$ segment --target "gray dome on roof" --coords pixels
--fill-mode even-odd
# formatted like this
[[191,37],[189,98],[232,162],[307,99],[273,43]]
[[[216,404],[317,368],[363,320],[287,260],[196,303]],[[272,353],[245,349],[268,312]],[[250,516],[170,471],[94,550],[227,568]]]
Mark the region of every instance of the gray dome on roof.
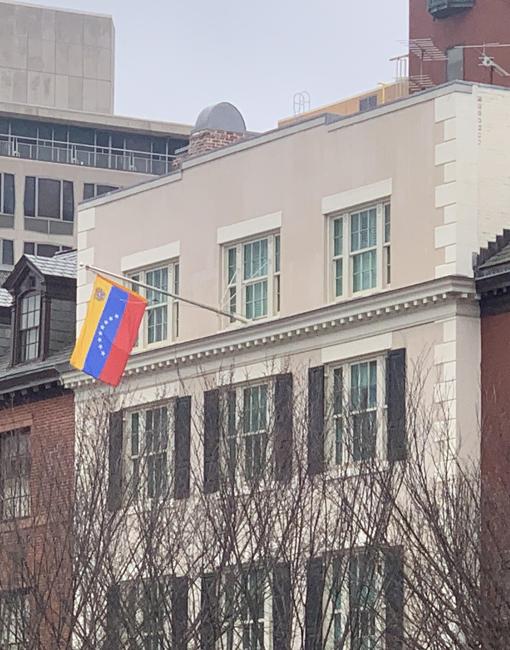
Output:
[[202,110],[198,117],[192,132],[207,130],[220,130],[235,133],[246,133],[246,125],[243,117],[239,110],[232,104],[228,102],[223,102],[209,106]]

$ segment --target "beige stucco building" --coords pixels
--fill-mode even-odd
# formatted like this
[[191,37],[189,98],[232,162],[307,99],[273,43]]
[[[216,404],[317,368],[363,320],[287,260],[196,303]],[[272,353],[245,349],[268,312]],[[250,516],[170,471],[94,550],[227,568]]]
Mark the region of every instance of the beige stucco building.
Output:
[[[479,415],[480,320],[473,282],[472,255],[505,228],[509,201],[507,153],[510,142],[510,94],[507,90],[457,82],[342,120],[321,116],[185,160],[179,171],[80,205],[78,220],[78,259],[77,328],[83,322],[94,276],[84,265],[92,265],[247,318],[247,324],[151,293],[149,309],[116,398],[124,401],[122,463],[129,475],[131,412],[145,412],[161,401],[191,396],[192,410],[204,407],[204,388],[234,389],[244,408],[253,408],[253,399],[271,403],[279,378],[292,372],[295,391],[319,391],[320,415],[310,401],[311,425],[319,436],[320,453],[310,452],[308,459],[331,472],[347,458],[397,459],[402,451],[401,425],[403,396],[396,377],[405,372],[408,387],[422,383],[421,399],[432,415],[435,446],[449,448],[461,459],[477,461],[479,454]],[[375,438],[339,443],[335,433],[334,393],[340,376],[345,390],[377,414]],[[207,438],[192,425],[187,458],[193,478],[206,474]],[[99,389],[82,373],[69,372],[64,383],[75,389],[78,409]],[[245,445],[253,431],[246,424],[239,444]],[[187,495],[199,489],[188,476]],[[243,463],[256,463],[247,451]]]
[[[127,370],[122,389],[128,391],[136,377],[136,387],[178,383],[177,375],[217,374],[219,366],[239,367],[236,376],[257,377],[270,362],[295,356],[300,365],[332,364],[370,354],[383,356],[394,348],[408,348],[408,367],[425,354],[435,373],[434,395],[448,395],[454,437],[470,455],[478,452],[479,321],[472,280],[472,255],[504,229],[509,192],[505,162],[510,129],[505,118],[510,108],[508,91],[457,82],[348,119],[334,122],[323,116],[184,161],[181,169],[164,177],[82,204],[79,210],[77,327],[81,327],[94,276],[82,267],[88,264],[172,290],[184,297],[245,316],[251,321],[246,325],[170,299],[154,307],[157,312],[145,326]],[[77,373],[68,380],[84,389],[91,383]]]

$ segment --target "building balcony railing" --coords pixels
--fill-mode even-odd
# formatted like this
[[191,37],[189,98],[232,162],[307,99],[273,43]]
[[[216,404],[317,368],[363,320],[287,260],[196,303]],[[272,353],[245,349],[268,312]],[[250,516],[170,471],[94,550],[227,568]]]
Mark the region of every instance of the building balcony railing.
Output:
[[97,147],[91,145],[54,142],[45,143],[38,140],[24,137],[22,141],[18,138],[0,133],[0,156],[48,162],[77,165],[145,174],[160,175],[170,172],[175,156],[128,150],[116,150]]
[[459,12],[460,11],[474,7],[475,0],[428,0],[428,10],[431,15],[437,18],[444,18]]

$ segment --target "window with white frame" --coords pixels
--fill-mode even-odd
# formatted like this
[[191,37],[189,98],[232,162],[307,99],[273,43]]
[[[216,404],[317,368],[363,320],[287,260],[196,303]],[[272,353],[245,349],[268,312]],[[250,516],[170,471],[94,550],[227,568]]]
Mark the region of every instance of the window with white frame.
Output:
[[17,324],[18,332],[17,361],[22,362],[30,361],[38,358],[40,351],[41,309],[41,295],[37,292],[29,292],[20,298],[18,304]]
[[350,212],[332,217],[330,221],[330,289],[332,297],[336,299],[377,288],[387,287],[391,280],[390,238],[391,232],[391,210],[389,202],[385,201]]
[[264,571],[255,569],[244,574],[237,580],[227,578],[226,593],[226,612],[230,622],[226,635],[226,646],[228,650],[263,650],[271,647],[271,608],[270,587]]
[[385,281],[386,285],[391,285],[391,206],[389,202],[384,205],[384,234],[383,257],[383,267],[385,275]]
[[23,428],[0,433],[0,520],[28,517],[30,513],[30,461],[29,440],[30,432],[29,428]]
[[126,457],[128,483],[133,499],[157,499],[164,498],[168,493],[171,480],[170,466],[172,453],[170,432],[173,428],[172,411],[168,405],[159,405],[146,409],[127,412],[127,426],[128,434],[126,444]]
[[330,429],[328,455],[331,465],[340,465],[347,462],[368,460],[375,458],[382,443],[384,396],[383,391],[384,363],[383,358],[357,361],[336,366],[330,369]]
[[[157,289],[179,295],[179,262],[175,262],[129,273],[129,277],[133,280],[132,289],[147,298],[148,303],[136,345],[141,348],[156,344],[175,340],[179,335],[179,301],[163,293]],[[141,282],[155,288],[151,289],[138,286],[135,282]]]
[[352,650],[382,650],[384,646],[385,609],[384,586],[384,559],[375,553],[363,549],[346,556],[335,556],[329,565],[327,578],[329,589],[325,591],[325,609],[327,613],[324,618],[325,650],[334,650],[341,648]]
[[120,639],[124,647],[154,650],[162,650],[167,647],[171,636],[168,613],[169,602],[170,598],[169,587],[166,581],[142,580],[124,582],[120,587],[122,616],[121,617],[122,624],[120,632]]
[[226,470],[230,476],[236,475],[249,481],[262,477],[267,472],[269,436],[268,428],[270,403],[270,383],[261,383],[252,385],[239,387],[229,392],[226,396],[225,457]]
[[17,590],[8,592],[0,593],[0,648],[7,650],[21,650],[26,648],[28,643],[27,633],[29,629],[28,625],[29,621],[29,604],[27,592],[24,590]]
[[226,247],[224,252],[225,266],[225,283],[226,291],[225,300],[229,313],[239,314],[248,319],[253,320],[277,314],[280,309],[280,234],[275,234]]

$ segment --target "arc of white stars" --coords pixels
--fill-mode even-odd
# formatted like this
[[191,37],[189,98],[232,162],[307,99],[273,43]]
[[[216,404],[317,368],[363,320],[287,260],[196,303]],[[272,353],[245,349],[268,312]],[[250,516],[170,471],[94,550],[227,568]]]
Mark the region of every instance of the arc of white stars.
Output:
[[102,357],[106,357],[106,353],[104,350],[103,341],[103,337],[105,330],[106,326],[110,324],[114,319],[117,320],[121,317],[117,313],[113,316],[109,316],[107,320],[106,318],[101,325],[99,335],[97,339],[98,348],[100,352]]

